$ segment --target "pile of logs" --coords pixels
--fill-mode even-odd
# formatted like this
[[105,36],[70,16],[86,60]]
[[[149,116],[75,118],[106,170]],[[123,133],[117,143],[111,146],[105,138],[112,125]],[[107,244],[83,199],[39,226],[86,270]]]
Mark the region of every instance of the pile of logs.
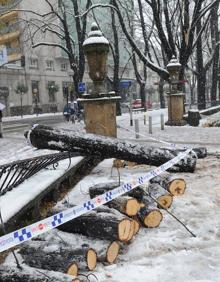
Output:
[[[49,239],[46,235],[38,237],[33,241],[23,244],[18,252],[25,266],[22,271],[16,271],[12,268],[8,269],[6,265],[0,268],[0,281],[30,282],[53,281],[57,282],[82,281],[80,272],[94,271],[98,262],[109,264],[115,263],[121,249],[132,241],[141,228],[154,228],[159,226],[163,219],[163,211],[169,209],[173,202],[173,198],[184,194],[186,187],[184,179],[172,176],[168,172],[160,176],[155,177],[146,185],[140,186],[98,208],[61,225],[54,232],[58,232]],[[90,155],[97,156],[101,159],[108,158],[116,158],[126,160],[126,163],[118,160],[114,162],[116,166],[143,164],[158,166],[175,157],[181,151],[164,148],[157,148],[123,141],[113,138],[68,132],[44,126],[38,125],[27,134],[32,145],[40,149],[50,149],[64,151],[79,152],[83,155]],[[97,184],[90,187],[88,193],[91,199],[120,186],[115,182]],[[196,156],[192,153],[175,165],[174,170],[178,171],[193,172],[196,164]],[[198,148],[194,150],[199,158],[204,158],[207,153],[205,148]],[[57,208],[52,210],[53,214],[60,213],[61,209]]]
[[[46,276],[53,277],[53,281],[83,281],[80,276],[83,271],[83,273],[95,270],[97,263],[112,264],[117,260],[120,250],[123,250],[124,246],[131,242],[135,235],[139,232],[140,228],[154,228],[159,226],[163,218],[162,210],[169,208],[172,204],[174,196],[184,195],[186,185],[184,179],[172,177],[167,173],[160,177],[153,178],[147,186],[140,186],[124,195],[113,200],[105,205],[98,208],[59,226],[56,234],[47,239],[42,236],[33,241],[25,243],[18,252],[22,257],[23,263],[35,271],[40,270],[36,280],[27,270],[17,271],[11,270],[6,273],[7,266],[0,267],[0,281],[14,281],[18,282],[25,281],[50,281],[45,279],[45,272]],[[89,194],[91,199],[115,188],[119,186],[117,182],[108,182],[95,185],[89,188]],[[62,278],[57,279],[53,273],[63,273]],[[55,208],[52,213],[58,213],[62,209]],[[95,238],[96,245],[90,238]]]

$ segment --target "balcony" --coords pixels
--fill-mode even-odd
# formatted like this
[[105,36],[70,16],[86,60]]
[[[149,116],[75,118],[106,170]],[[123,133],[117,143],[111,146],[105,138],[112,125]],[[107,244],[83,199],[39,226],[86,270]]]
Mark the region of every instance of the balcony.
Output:
[[21,55],[23,54],[19,53],[14,53],[8,56],[8,63],[14,62],[20,60],[21,60]]
[[10,24],[10,25],[0,29],[0,36],[3,35],[4,35],[8,33],[15,32],[13,31],[18,31],[19,29],[19,24],[17,21],[16,23]]
[[16,47],[14,48],[7,48],[7,55],[9,56],[13,54],[20,54],[21,52],[21,48],[20,47]]
[[7,43],[16,39],[20,36],[20,31],[18,31],[20,30],[8,33],[5,34],[0,36],[0,44],[2,44]]
[[0,19],[1,21],[6,23],[16,19],[18,18],[18,11],[14,11],[7,13],[1,16],[0,15]]

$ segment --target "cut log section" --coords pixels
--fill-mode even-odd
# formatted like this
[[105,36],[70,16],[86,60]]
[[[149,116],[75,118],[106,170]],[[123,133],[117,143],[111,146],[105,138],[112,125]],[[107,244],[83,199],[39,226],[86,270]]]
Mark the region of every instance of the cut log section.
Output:
[[176,177],[169,174],[164,174],[160,177],[158,176],[150,180],[151,183],[157,183],[165,189],[172,195],[175,196],[179,196],[184,194],[185,192],[186,187],[186,183],[184,179],[180,178],[176,178]]
[[58,229],[66,232],[73,233],[78,233],[90,237],[109,240],[114,240],[125,241],[129,238],[130,230],[131,220],[125,217],[119,213],[115,214],[110,212],[98,212],[93,211],[74,219],[59,226],[58,225]]
[[[179,154],[177,152],[162,148],[154,147],[126,141],[120,140],[116,138],[90,134],[81,134],[77,132],[71,133],[73,132],[56,129],[46,126],[38,125],[27,133],[24,134],[29,137],[29,139],[31,144],[39,149],[49,149],[63,151],[78,152],[83,155],[91,155],[103,158],[116,158],[134,162],[140,164],[144,164],[156,166],[159,166],[172,159]],[[175,171],[194,172],[196,164],[196,157],[192,154],[188,154],[173,167],[171,169]]]
[[100,249],[98,248],[96,248],[96,249],[98,256],[98,261],[104,263],[113,264],[116,260],[119,254],[120,246],[120,244],[116,241],[114,241],[109,244],[110,243],[104,243],[104,241],[101,247],[100,245]]
[[[140,208],[140,206],[139,202],[135,198],[128,196],[121,196],[105,204],[111,208],[113,208],[126,215],[132,217],[130,216],[135,216],[138,212]],[[105,183],[96,185],[89,188],[90,199],[91,198],[93,198],[106,192],[110,191],[115,188],[119,186],[118,183],[114,183],[116,182],[112,183]]]
[[[137,234],[140,228],[140,224],[139,221],[135,220],[135,217],[131,217],[133,218],[129,218],[130,222],[131,222],[130,227],[128,238],[123,241],[128,243],[133,237],[133,236]],[[97,212],[104,212],[108,213],[113,214],[116,216],[121,216],[121,213],[117,210],[113,208],[109,208],[108,206],[101,206],[96,209]]]
[[32,266],[30,267],[35,267],[50,270],[57,271],[68,274],[73,276],[77,276],[79,268],[82,271],[90,271],[95,269],[97,262],[97,257],[96,252],[92,249],[87,247],[75,249],[66,248],[65,246],[61,246],[61,248],[57,249],[57,245],[50,245],[42,247],[38,242],[31,243],[30,247],[27,243],[19,252],[22,256],[26,264]]
[[158,227],[163,218],[163,216],[159,209],[157,209],[155,204],[151,198],[145,196],[143,199],[144,204],[145,202],[145,207],[143,207],[139,210],[138,214],[138,218],[143,225],[144,226],[150,228]]
[[136,199],[128,196],[122,196],[115,199],[108,203],[106,204],[111,208],[113,208],[124,214],[128,215],[129,216],[133,216],[137,214],[140,208],[140,205]]
[[127,239],[127,240],[124,241],[128,243],[132,240],[132,239],[135,233],[135,222],[133,219],[131,222],[129,235]]
[[133,220],[134,222],[134,236],[138,233],[140,229],[140,225],[139,221],[134,218]]
[[[147,190],[150,195],[155,199],[156,199],[158,203],[159,203],[158,208],[163,208],[168,209],[172,204],[173,200],[173,196],[167,191],[157,183],[152,183],[148,186]],[[143,198],[144,200],[144,197]]]
[[142,207],[144,208],[141,208],[138,214],[138,216],[141,222],[145,227],[152,228],[158,227],[163,218],[162,214],[159,210],[155,208],[156,209],[150,209],[146,207]]
[[28,267],[28,268],[23,265],[22,266],[22,271],[15,267],[5,265],[0,267],[0,281],[5,282],[52,282],[50,281],[57,282],[80,282],[80,279],[62,273],[51,271],[46,271],[42,269],[37,269]]

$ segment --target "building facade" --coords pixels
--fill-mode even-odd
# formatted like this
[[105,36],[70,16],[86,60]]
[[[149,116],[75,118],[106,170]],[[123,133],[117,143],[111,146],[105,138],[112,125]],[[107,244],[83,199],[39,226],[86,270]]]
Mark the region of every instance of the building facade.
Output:
[[[34,113],[62,111],[65,105],[68,101],[73,99],[73,94],[72,71],[70,68],[69,61],[66,55],[60,48],[56,47],[40,46],[36,48],[32,49],[33,33],[34,35],[34,42],[51,42],[61,44],[60,40],[54,34],[47,32],[35,32],[34,27],[36,22],[42,20],[38,16],[30,11],[41,14],[45,14],[51,10],[45,0],[26,0],[18,1],[17,11],[12,10],[7,13],[0,14],[0,45],[7,47],[8,63],[0,67],[0,102],[6,105],[6,109],[4,111],[4,115],[11,115],[30,114]],[[122,79],[129,79],[134,78],[133,72],[131,64],[127,63],[129,55],[122,47],[122,43],[120,43],[120,49],[122,50],[120,54],[120,62]],[[105,13],[103,10],[97,19],[104,27],[103,32],[108,36],[108,29],[110,29],[109,19],[105,19]],[[88,68],[86,65],[85,74],[83,80],[87,85],[87,91],[90,92],[91,81],[88,75]],[[0,7],[10,5],[17,0],[0,0]],[[113,62],[110,55],[109,64],[109,76],[113,76]],[[76,39],[75,25],[71,23],[72,29],[72,37]],[[51,3],[58,8],[59,0],[51,0]],[[91,16],[88,23],[88,30],[90,27],[90,23],[95,19]],[[79,3],[83,9],[84,0],[79,0]],[[56,18],[55,24],[60,25]]]

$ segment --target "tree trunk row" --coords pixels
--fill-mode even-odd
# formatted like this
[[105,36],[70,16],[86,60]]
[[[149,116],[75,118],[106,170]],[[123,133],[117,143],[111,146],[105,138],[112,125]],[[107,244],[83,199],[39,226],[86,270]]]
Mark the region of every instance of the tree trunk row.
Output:
[[[146,145],[141,145],[137,143],[133,143],[126,141],[119,140],[115,138],[108,137],[91,134],[82,134],[74,132],[74,133],[68,131],[50,128],[46,126],[38,125],[28,133],[25,135],[30,137],[30,141],[33,146],[39,149],[48,149],[64,151],[79,152],[83,155],[94,155],[103,158],[117,158],[135,162],[141,164],[145,164],[155,166],[159,166],[172,159],[177,156],[178,152],[164,148],[153,147]],[[172,169],[176,171],[193,172],[196,165],[196,157],[192,154],[187,156],[178,162]]]

